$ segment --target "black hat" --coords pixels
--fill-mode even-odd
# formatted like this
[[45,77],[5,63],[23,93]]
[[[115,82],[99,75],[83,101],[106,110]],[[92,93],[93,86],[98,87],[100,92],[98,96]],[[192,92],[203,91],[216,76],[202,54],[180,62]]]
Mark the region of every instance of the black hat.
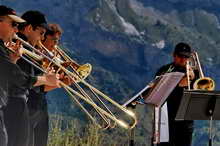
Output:
[[16,15],[16,13],[13,9],[3,5],[0,5],[0,16],[8,16],[9,17],[16,22],[20,23],[24,23],[26,21]]
[[44,14],[38,11],[33,11],[31,10],[26,12],[20,17],[25,20],[26,20],[27,23],[32,25],[33,26],[38,26],[43,27],[47,29],[48,29],[48,27],[46,19]]
[[182,43],[178,43],[175,47],[174,54],[182,57],[189,58],[191,54],[191,48],[188,44],[181,42]]

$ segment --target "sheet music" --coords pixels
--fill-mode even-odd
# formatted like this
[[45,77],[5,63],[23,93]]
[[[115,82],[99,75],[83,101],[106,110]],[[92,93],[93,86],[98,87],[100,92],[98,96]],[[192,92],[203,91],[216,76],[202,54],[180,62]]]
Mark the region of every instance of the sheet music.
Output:
[[166,99],[173,90],[177,85],[184,75],[184,73],[178,72],[170,72],[172,73],[167,73],[161,76],[160,77],[158,81],[155,84],[153,88],[146,97],[145,99],[145,103],[153,104],[160,107],[165,101]]

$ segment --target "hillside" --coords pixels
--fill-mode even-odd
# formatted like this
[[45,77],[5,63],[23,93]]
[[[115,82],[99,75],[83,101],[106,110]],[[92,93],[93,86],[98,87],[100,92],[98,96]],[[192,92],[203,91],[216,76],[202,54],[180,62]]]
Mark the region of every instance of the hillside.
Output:
[[[172,60],[171,56],[173,48],[176,43],[183,41],[189,43],[199,54],[205,75],[215,79],[218,91],[220,87],[220,79],[219,75],[220,67],[220,27],[219,23],[220,13],[220,2],[217,0],[78,0],[65,0],[61,1],[57,0],[18,0],[2,0],[0,3],[8,5],[14,8],[21,14],[27,10],[36,9],[45,13],[49,22],[58,23],[64,29],[64,33],[62,37],[61,44],[66,50],[78,63],[83,64],[89,62],[94,67],[91,75],[87,81],[117,101],[122,104],[136,93],[152,80],[157,69],[162,65],[168,63]],[[66,116],[70,116],[79,119],[86,119],[86,117],[76,105],[72,103],[68,96],[63,92],[63,88],[48,93],[48,97],[49,109],[51,114],[60,114]],[[142,107],[138,112],[140,112],[140,122],[138,126],[137,134],[143,142],[143,137],[151,131],[150,124],[151,118],[148,112],[151,109]],[[195,146],[203,146],[208,138],[207,131],[207,122],[199,120],[196,124],[196,129],[194,143]],[[216,136],[215,141],[219,143],[220,139],[219,129],[216,125]],[[145,114],[147,112],[148,118]]]

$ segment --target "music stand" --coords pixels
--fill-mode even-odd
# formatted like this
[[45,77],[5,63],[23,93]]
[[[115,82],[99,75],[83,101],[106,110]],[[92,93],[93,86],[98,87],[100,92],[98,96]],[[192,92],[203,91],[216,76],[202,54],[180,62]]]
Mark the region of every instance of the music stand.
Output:
[[173,90],[177,85],[184,75],[184,73],[178,72],[170,72],[172,73],[167,73],[163,75],[156,77],[151,83],[149,83],[153,85],[148,85],[139,92],[134,96],[128,100],[128,101],[123,104],[124,107],[129,106],[129,104],[138,100],[139,97],[144,98],[146,104],[152,104],[156,106],[160,106],[164,103],[166,99]]
[[[163,75],[159,76],[154,80],[150,83],[154,86],[148,85],[134,96],[122,105],[125,107],[129,107],[132,103],[137,101],[140,97],[144,99],[145,104],[151,104],[158,107],[161,107],[167,98],[173,90],[177,85],[184,75],[184,73],[178,72],[170,72],[172,73],[167,73]],[[130,146],[134,146],[134,129],[132,129],[130,135]]]
[[184,91],[183,97],[179,108],[175,119],[178,120],[208,120],[210,121],[209,128],[209,146],[212,146],[213,137],[212,134],[212,124],[213,120],[220,120],[220,91],[194,91],[196,90],[192,91]]

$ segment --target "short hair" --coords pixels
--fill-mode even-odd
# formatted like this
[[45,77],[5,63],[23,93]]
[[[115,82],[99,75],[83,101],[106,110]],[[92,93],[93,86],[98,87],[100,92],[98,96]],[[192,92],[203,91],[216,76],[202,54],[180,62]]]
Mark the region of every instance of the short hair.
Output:
[[57,33],[60,35],[64,32],[63,31],[59,24],[48,24],[48,29],[46,31],[45,36],[49,35],[53,35]]

